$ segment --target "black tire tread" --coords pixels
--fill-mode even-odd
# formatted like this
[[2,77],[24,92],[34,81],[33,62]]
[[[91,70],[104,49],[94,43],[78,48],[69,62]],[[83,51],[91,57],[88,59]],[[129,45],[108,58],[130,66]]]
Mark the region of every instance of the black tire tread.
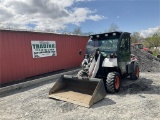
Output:
[[119,78],[120,76],[118,72],[112,72],[108,73],[108,75],[106,81],[106,87],[107,91],[112,93],[120,91],[118,90],[120,89],[116,90],[115,87],[115,78],[118,74]]

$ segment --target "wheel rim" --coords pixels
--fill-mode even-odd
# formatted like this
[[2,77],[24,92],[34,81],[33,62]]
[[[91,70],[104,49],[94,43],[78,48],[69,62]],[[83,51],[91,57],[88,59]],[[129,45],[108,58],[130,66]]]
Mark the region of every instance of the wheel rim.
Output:
[[119,89],[120,84],[120,80],[119,76],[116,76],[115,81],[115,88],[118,89]]
[[139,68],[137,66],[136,71],[136,76],[138,79],[139,75]]

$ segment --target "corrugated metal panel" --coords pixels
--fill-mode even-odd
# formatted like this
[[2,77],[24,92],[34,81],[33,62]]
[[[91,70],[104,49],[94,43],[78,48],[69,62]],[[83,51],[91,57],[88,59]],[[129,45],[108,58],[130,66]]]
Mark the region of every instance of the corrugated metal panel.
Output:
[[[6,83],[11,82],[16,80],[20,80],[25,78],[41,74],[58,70],[70,68],[74,67],[79,66],[81,62],[83,59],[86,44],[88,40],[88,37],[82,36],[65,35],[46,33],[25,32],[11,31],[5,31],[1,30],[0,32],[1,38],[0,40],[1,44],[0,49],[1,72],[0,77],[1,81],[0,82],[2,83]],[[31,42],[32,40],[45,41],[45,40],[50,41],[56,41],[57,56],[52,57],[38,58],[32,58],[32,53]],[[83,55],[80,56],[79,53],[78,55],[80,48],[83,52]]]

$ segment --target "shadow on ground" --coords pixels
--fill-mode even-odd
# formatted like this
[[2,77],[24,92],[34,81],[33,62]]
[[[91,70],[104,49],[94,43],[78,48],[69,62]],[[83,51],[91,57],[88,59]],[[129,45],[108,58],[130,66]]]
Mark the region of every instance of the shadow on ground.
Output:
[[153,84],[153,80],[149,79],[147,79],[142,77],[140,78],[139,79],[135,81],[133,80],[129,80],[131,79],[127,78],[123,80],[122,79],[121,89],[119,93],[119,95],[132,94],[144,93],[145,94],[156,94],[160,95],[160,87],[159,85],[155,85]]
[[96,108],[100,107],[112,105],[117,103],[112,100],[108,98],[105,98],[103,99],[92,106],[90,107],[92,108]]

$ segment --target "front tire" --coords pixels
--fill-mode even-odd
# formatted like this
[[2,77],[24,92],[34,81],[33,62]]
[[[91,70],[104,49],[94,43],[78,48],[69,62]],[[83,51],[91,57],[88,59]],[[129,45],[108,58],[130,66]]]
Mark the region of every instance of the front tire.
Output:
[[119,91],[120,89],[120,85],[121,81],[120,74],[117,72],[110,72],[107,77],[106,82],[106,90],[111,93],[114,93]]

